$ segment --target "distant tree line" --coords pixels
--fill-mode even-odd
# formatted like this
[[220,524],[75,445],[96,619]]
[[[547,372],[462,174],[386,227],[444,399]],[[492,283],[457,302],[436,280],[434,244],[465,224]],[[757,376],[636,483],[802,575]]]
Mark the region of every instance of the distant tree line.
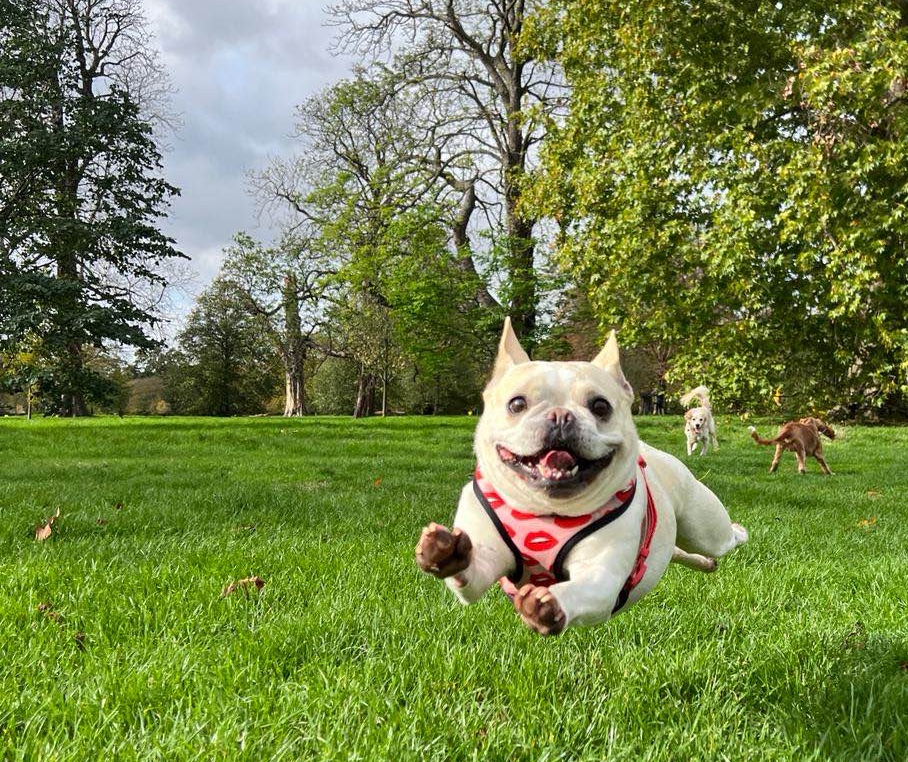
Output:
[[[908,5],[903,0],[724,4],[670,0],[654,4],[542,0],[502,3],[468,0],[341,0],[330,9],[339,48],[361,54],[362,68],[297,107],[297,149],[249,178],[261,210],[277,220],[282,232],[268,243],[239,232],[225,251],[221,274],[198,299],[173,347],[156,346],[146,330],[161,316],[155,305],[179,255],[154,225],[176,190],[158,177],[159,158],[152,128],[161,73],[150,50],[137,0],[0,0],[0,221],[0,331],[6,387],[61,415],[122,406],[124,382],[133,391],[129,409],[148,413],[257,414],[462,412],[476,406],[502,318],[509,313],[523,341],[542,359],[592,355],[606,329],[616,327],[637,388],[675,391],[705,382],[724,409],[904,413],[908,385],[908,69]],[[111,360],[113,346],[133,347],[128,364]]]

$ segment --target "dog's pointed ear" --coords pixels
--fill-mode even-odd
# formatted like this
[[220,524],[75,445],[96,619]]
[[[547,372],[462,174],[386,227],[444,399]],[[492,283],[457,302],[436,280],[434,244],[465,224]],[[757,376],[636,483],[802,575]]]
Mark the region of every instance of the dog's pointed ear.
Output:
[[612,375],[614,379],[631,400],[633,399],[633,389],[627,381],[620,366],[620,354],[615,330],[611,330],[606,344],[596,357],[592,360],[592,364],[597,366],[605,370]]
[[530,361],[529,357],[521,345],[512,327],[510,318],[506,316],[492,375],[489,385],[493,383],[512,367]]

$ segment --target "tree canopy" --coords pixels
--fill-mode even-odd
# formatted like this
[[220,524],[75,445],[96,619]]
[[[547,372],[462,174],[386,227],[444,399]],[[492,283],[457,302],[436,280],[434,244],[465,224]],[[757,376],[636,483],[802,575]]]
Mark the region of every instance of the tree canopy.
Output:
[[110,343],[137,346],[148,345],[147,327],[156,320],[155,303],[164,284],[163,266],[179,254],[157,225],[176,189],[160,177],[161,158],[150,120],[137,96],[149,79],[158,76],[138,3],[131,0],[3,0],[0,28],[0,257],[4,306],[0,334],[8,348],[30,334],[40,334],[40,350],[46,363],[40,380],[47,410],[70,415],[85,414],[90,400],[100,401],[115,390],[86,361],[85,348]]
[[684,385],[706,381],[727,401],[741,405],[767,400],[779,389],[803,408],[858,401],[869,394],[878,404],[906,390],[908,347],[906,328],[908,148],[906,96],[908,49],[908,9],[903,2],[766,3],[662,2],[639,4],[553,0],[537,17],[525,44],[563,64],[571,89],[570,113],[563,123],[553,124],[545,149],[545,176],[534,192],[535,208],[560,222],[559,260],[586,292],[600,324],[619,326],[624,343],[666,346],[671,356],[668,379]]

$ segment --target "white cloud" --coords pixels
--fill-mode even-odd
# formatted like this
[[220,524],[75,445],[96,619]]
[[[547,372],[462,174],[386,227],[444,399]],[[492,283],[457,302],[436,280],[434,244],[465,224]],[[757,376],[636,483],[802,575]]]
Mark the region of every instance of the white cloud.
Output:
[[[182,197],[174,199],[170,215],[163,225],[165,232],[176,239],[178,248],[190,257],[198,274],[196,292],[204,288],[217,273],[223,249],[239,229],[268,240],[273,232],[256,219],[254,200],[247,195],[245,177],[249,171],[265,167],[270,157],[292,152],[291,134],[295,106],[348,74],[352,62],[332,56],[328,50],[335,31],[325,26],[327,17],[319,0],[145,0],[146,12],[163,62],[177,91],[172,106],[181,115],[182,127],[168,142],[171,146],[163,158],[166,179],[182,189]],[[191,304],[186,298],[175,300],[178,319],[183,317]]]

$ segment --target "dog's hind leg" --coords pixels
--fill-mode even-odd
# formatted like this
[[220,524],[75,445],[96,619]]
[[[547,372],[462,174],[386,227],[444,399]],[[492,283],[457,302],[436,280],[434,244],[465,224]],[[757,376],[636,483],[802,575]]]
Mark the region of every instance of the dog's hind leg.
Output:
[[701,555],[686,552],[675,546],[672,558],[672,562],[678,563],[689,568],[705,572],[711,572],[716,570],[718,566],[716,559]]
[[682,487],[683,493],[679,495],[675,511],[676,527],[676,546],[686,554],[692,554],[714,559],[722,556],[748,540],[748,533],[745,528],[732,522],[727,511],[721,502],[711,490],[691,476],[689,482]]
[[771,473],[775,472],[777,468],[782,454],[784,450],[783,446],[777,443],[775,452],[770,466],[769,471]]
[[833,475],[824,458],[821,452],[819,450],[813,454],[818,462],[824,474],[829,475]]

